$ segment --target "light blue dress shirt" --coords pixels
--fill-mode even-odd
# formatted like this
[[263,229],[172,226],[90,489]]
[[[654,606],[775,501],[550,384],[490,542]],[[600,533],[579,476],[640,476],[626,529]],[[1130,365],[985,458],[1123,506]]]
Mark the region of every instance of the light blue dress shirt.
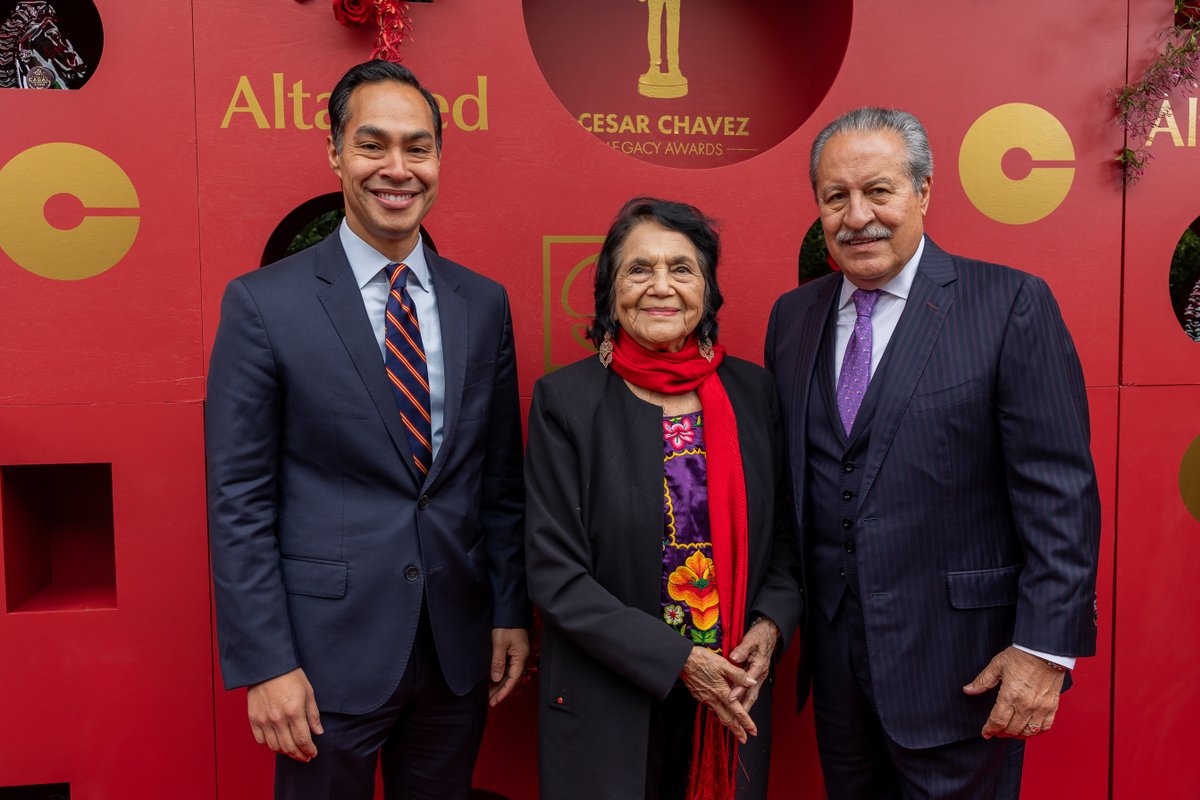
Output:
[[[426,357],[431,400],[431,439],[432,451],[435,461],[444,435],[445,377],[440,319],[437,309],[435,289],[425,256],[423,241],[419,238],[414,250],[400,261],[408,266],[406,287],[413,301],[421,331],[421,341]],[[389,285],[386,267],[391,261],[355,234],[344,220],[337,232],[362,296],[365,308],[380,349],[381,359],[385,358],[385,316]]]

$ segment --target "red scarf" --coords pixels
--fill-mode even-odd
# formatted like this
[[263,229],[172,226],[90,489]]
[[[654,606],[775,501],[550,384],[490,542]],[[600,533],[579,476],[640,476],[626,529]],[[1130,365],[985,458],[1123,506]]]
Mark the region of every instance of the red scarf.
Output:
[[[728,397],[716,370],[726,354],[722,346],[714,343],[712,362],[702,358],[696,340],[691,336],[679,352],[650,351],[619,331],[616,337],[611,365],[615,373],[636,386],[670,395],[696,390],[703,409],[705,436],[709,515],[721,618],[724,628],[722,651],[726,657],[743,636],[747,585],[747,543],[748,529],[746,490],[736,420]],[[688,796],[694,800],[730,800],[734,797],[736,741],[711,710],[702,704],[698,710]]]

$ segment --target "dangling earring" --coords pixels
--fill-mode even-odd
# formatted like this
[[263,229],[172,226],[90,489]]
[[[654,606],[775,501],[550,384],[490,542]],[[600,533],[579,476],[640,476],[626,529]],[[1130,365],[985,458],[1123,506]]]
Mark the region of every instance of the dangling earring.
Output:
[[711,339],[706,335],[698,344],[699,353],[706,361],[711,363],[714,357],[713,345]]
[[599,347],[598,352],[599,360],[603,367],[608,368],[612,360],[613,356],[614,343],[611,333],[606,332]]

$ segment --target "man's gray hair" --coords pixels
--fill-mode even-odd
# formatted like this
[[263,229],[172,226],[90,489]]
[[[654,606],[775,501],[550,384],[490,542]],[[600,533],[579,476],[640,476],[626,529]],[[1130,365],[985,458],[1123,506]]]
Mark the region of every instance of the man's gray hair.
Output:
[[933,158],[926,131],[920,121],[912,114],[901,110],[872,107],[861,107],[842,114],[826,126],[816,137],[811,148],[810,165],[810,180],[815,193],[817,180],[817,166],[827,142],[836,135],[844,133],[869,133],[883,131],[891,131],[897,134],[905,144],[909,176],[915,191],[919,193],[926,178],[931,178],[933,170]]

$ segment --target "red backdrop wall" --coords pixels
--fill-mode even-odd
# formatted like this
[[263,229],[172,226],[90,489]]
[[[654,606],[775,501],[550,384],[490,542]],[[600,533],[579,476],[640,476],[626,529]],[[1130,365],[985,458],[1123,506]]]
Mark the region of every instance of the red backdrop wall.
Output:
[[[1053,732],[1029,747],[1024,798],[1200,797],[1200,777],[1185,765],[1200,698],[1191,689],[1200,651],[1191,634],[1200,613],[1192,578],[1200,547],[1200,523],[1181,498],[1185,453],[1200,434],[1200,346],[1185,336],[1170,308],[1166,276],[1178,237],[1200,212],[1189,200],[1200,171],[1187,97],[1170,97],[1183,142],[1159,135],[1145,179],[1127,192],[1116,183],[1110,159],[1123,144],[1106,92],[1140,74],[1172,12],[1168,0],[958,2],[810,4],[779,23],[796,28],[796,37],[763,34],[764,18],[745,4],[683,3],[684,23],[736,31],[681,50],[694,89],[686,115],[735,120],[700,132],[663,134],[656,121],[673,107],[635,93],[646,50],[639,30],[618,44],[640,10],[596,14],[614,4],[580,0],[577,16],[536,0],[438,0],[412,6],[414,38],[403,45],[404,60],[445,102],[445,145],[440,200],[425,224],[441,252],[505,283],[512,297],[522,395],[548,369],[588,354],[574,333],[588,307],[587,267],[614,211],[630,196],[644,192],[692,201],[721,221],[724,234],[722,339],[734,354],[759,361],[767,314],[774,297],[796,284],[801,239],[818,214],[807,183],[807,146],[823,124],[846,108],[872,103],[913,110],[930,131],[936,162],[928,232],[945,249],[1023,268],[1049,280],[1085,363],[1104,510],[1098,656],[1081,661]],[[215,663],[204,517],[202,410],[205,366],[226,281],[258,266],[271,232],[297,205],[338,188],[324,156],[324,97],[342,71],[370,54],[371,33],[337,25],[325,0],[214,1],[160,4],[95,0],[105,28],[103,59],[85,88],[59,92],[0,89],[0,405],[0,674],[5,722],[0,728],[0,786],[67,783],[78,798],[259,798],[269,794],[271,760],[248,733],[242,692],[224,693]],[[536,692],[528,689],[493,713],[474,784],[516,800],[535,798]],[[775,702],[773,797],[819,796],[821,786],[810,717],[792,714],[794,651],[786,654]],[[591,132],[583,114],[634,115],[634,131]],[[56,513],[57,500],[93,508],[82,520]],[[672,159],[660,154],[669,142],[696,146]],[[622,152],[657,140],[659,154]],[[649,133],[635,131],[638,113],[650,120]]]

